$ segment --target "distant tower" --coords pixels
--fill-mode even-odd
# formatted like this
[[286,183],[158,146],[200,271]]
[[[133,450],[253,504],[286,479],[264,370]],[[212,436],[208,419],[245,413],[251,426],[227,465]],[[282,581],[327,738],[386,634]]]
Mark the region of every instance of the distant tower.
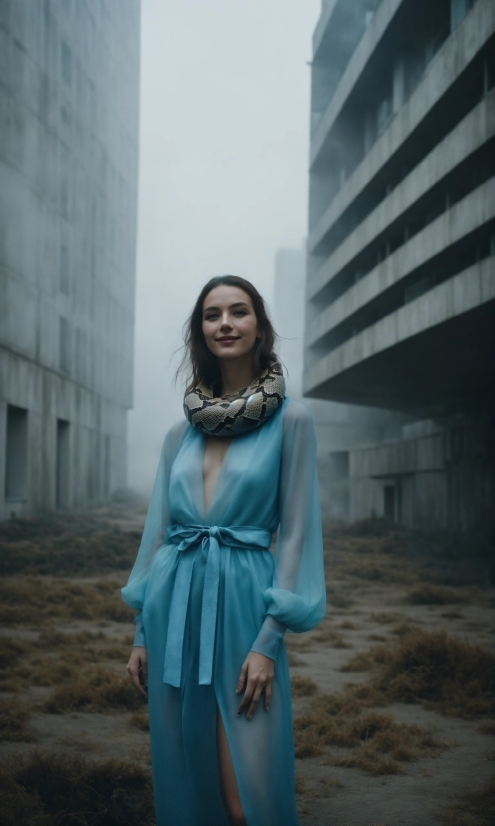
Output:
[[126,416],[132,402],[138,142],[140,0],[121,0],[117,3],[17,0],[0,3],[0,308],[0,518],[57,508],[81,508],[108,498],[112,491],[126,484]]
[[374,512],[411,525],[493,533],[495,509],[494,416],[495,387],[495,3],[491,0],[335,0],[323,3],[313,40],[307,297],[307,327],[303,391],[310,397],[400,411],[411,416],[398,441],[353,448],[350,453],[350,513],[359,518]]

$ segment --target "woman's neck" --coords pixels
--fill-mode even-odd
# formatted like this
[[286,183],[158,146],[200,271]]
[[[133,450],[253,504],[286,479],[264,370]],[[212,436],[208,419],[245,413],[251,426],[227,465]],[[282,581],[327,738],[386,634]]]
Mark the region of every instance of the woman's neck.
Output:
[[220,367],[222,383],[222,396],[235,394],[240,390],[250,385],[256,378],[253,361],[251,354],[249,353],[246,358],[242,357],[238,359],[227,360],[225,359],[220,360]]

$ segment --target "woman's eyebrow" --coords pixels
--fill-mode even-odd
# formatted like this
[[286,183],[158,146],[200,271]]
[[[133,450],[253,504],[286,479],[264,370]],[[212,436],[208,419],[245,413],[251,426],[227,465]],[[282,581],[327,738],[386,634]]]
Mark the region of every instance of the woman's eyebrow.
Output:
[[[244,306],[249,307],[249,305],[245,302],[237,302],[229,306],[228,310],[229,309],[232,309],[240,306]],[[215,306],[211,306],[204,309],[203,313],[214,310],[218,311],[220,308]]]

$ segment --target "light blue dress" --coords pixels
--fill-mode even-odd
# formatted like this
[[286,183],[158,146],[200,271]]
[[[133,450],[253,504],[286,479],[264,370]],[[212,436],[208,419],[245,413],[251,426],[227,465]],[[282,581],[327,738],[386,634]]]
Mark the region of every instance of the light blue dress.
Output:
[[[220,794],[216,740],[217,708],[222,716],[247,826],[297,826],[294,786],[294,764],[290,680],[283,637],[285,630],[300,632],[313,628],[324,616],[325,602],[321,523],[315,464],[315,436],[311,415],[303,405],[286,398],[274,415],[260,427],[230,442],[206,514],[204,505],[203,466],[206,439],[184,419],[172,427],[165,439],[139,552],[128,583],[122,592],[125,603],[137,609],[135,645],[147,646],[151,753],[157,826],[229,826]],[[251,721],[235,715],[241,696],[235,693],[241,667],[250,649],[275,659],[275,673],[270,711],[265,711],[261,700]],[[273,532],[277,531],[275,555],[269,549]]]

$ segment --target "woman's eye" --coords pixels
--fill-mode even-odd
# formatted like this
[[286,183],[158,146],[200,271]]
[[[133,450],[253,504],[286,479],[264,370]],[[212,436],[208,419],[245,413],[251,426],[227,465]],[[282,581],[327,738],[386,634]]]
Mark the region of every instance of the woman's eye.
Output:
[[242,310],[238,310],[234,312],[234,315],[238,315],[245,316],[247,314],[246,311]]
[[205,317],[205,320],[211,321],[216,319],[218,317],[217,314],[210,314]]

